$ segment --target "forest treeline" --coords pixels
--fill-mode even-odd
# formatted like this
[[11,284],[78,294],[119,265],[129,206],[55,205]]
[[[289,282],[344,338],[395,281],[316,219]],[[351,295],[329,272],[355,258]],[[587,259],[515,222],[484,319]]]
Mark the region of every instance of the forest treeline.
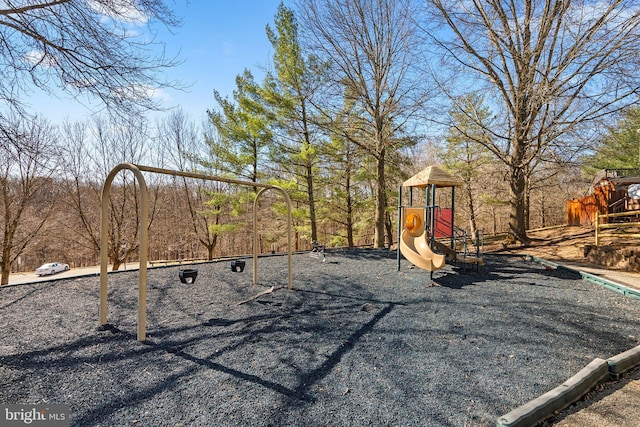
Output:
[[[1,53],[5,69],[13,73],[0,86],[1,187],[3,224],[2,284],[11,271],[27,271],[46,261],[64,261],[73,267],[97,264],[100,248],[100,203],[103,180],[114,166],[124,162],[276,185],[285,189],[292,199],[296,250],[308,249],[314,239],[330,246],[389,246],[395,242],[398,188],[404,180],[433,163],[465,182],[456,193],[456,223],[470,233],[505,234],[526,245],[528,229],[565,223],[565,201],[587,191],[594,168],[638,166],[638,98],[640,79],[636,72],[640,50],[640,3],[635,1],[579,2],[465,2],[461,0],[300,0],[293,8],[280,4],[264,34],[272,45],[272,61],[259,71],[265,76],[259,82],[249,68],[237,76],[234,94],[225,97],[212,87],[212,106],[201,124],[178,109],[148,119],[152,101],[140,82],[156,87],[166,84],[156,74],[173,61],[147,55],[150,49],[114,30],[129,15],[108,0],[95,0],[102,8],[55,3],[3,9],[2,15],[14,19],[11,29],[0,19],[0,40],[25,55]],[[152,260],[210,258],[251,252],[254,187],[170,175],[145,174],[150,193],[149,255]],[[137,258],[140,193],[131,173],[124,171],[115,178],[109,202],[109,257],[114,269]],[[45,89],[53,80],[74,94],[87,93],[103,102],[107,111],[91,120],[54,125],[30,110],[21,97],[28,82]],[[258,205],[260,251],[285,250],[285,204],[273,193]],[[172,27],[178,21],[161,0],[130,3],[148,18]],[[451,205],[445,193],[437,204]]]

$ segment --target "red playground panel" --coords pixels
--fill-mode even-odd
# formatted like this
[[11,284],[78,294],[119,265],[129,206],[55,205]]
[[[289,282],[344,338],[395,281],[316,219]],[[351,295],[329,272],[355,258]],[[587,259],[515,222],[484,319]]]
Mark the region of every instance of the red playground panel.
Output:
[[435,238],[447,238],[451,237],[453,233],[452,212],[452,208],[439,208],[435,207],[433,213],[434,211],[434,234]]

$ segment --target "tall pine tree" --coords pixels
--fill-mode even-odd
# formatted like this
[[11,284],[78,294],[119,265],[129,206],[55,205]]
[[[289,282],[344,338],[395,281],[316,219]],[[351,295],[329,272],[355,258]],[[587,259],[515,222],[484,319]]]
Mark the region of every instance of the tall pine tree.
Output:
[[272,142],[273,136],[271,129],[272,119],[261,98],[259,85],[256,84],[250,71],[245,70],[243,74],[236,77],[237,88],[233,93],[233,101],[222,97],[218,91],[213,92],[220,109],[216,111],[208,111],[209,117],[219,135],[221,140],[219,144],[209,143],[213,154],[220,162],[220,169],[237,177],[257,182],[260,174],[260,163],[265,157],[267,146]]
[[309,207],[310,234],[311,240],[318,240],[316,209],[316,197],[315,182],[316,168],[319,161],[319,133],[312,123],[312,105],[311,100],[321,80],[322,70],[312,57],[305,57],[299,42],[298,25],[293,12],[281,3],[275,17],[275,29],[268,25],[266,29],[267,36],[274,49],[273,60],[273,71],[267,73],[263,87],[263,96],[274,114],[276,127],[280,134],[274,141],[271,152],[273,160],[290,175],[293,176],[305,197],[304,203]]
[[640,128],[640,107],[631,107],[623,112],[620,118],[615,125],[608,128],[606,133],[595,148],[595,153],[587,158],[586,164],[593,170],[607,169],[640,168],[640,135],[638,131]]

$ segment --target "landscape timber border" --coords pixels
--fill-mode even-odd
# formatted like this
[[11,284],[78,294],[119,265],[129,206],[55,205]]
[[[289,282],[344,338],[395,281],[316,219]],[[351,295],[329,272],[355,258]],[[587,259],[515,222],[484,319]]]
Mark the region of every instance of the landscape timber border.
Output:
[[[640,365],[640,345],[607,359],[596,358],[580,371],[555,388],[500,417],[496,421],[496,427],[527,427],[536,425],[579,400],[598,385],[608,380],[619,380],[620,375]],[[592,283],[622,294],[627,297],[640,299],[640,291],[628,287],[583,271],[530,255],[522,254],[522,258],[556,269],[562,269]]]
[[288,289],[292,290],[292,237],[291,233],[292,213],[292,205],[288,194],[280,187],[272,185],[189,172],[165,169],[128,163],[121,163],[113,168],[108,175],[103,185],[101,197],[101,235],[100,258],[100,306],[99,311],[100,329],[110,329],[107,318],[108,310],[107,304],[108,266],[108,249],[109,201],[111,186],[114,178],[120,171],[127,170],[132,171],[138,183],[141,195],[140,203],[139,246],[139,260],[140,264],[139,278],[137,326],[137,341],[146,341],[146,323],[147,317],[146,306],[148,247],[148,230],[149,198],[148,189],[142,172],[146,172],[228,183],[231,184],[261,188],[256,195],[254,201],[253,224],[253,284],[258,284],[258,271],[257,212],[257,205],[260,198],[266,191],[273,189],[280,192],[283,196],[287,205],[288,272]]

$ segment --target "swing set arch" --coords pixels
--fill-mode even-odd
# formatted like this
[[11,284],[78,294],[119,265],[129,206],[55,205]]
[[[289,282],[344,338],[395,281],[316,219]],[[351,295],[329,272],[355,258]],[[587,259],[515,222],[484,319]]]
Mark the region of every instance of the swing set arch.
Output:
[[292,205],[288,193],[278,186],[203,174],[165,169],[128,163],[121,163],[113,168],[108,175],[102,187],[101,202],[101,228],[100,263],[100,301],[99,316],[101,329],[106,329],[110,327],[107,320],[108,314],[107,290],[108,286],[108,237],[109,215],[109,201],[112,182],[119,172],[125,170],[130,170],[136,178],[141,195],[140,199],[139,250],[140,271],[139,276],[137,326],[137,341],[146,341],[146,322],[147,318],[146,303],[148,251],[148,233],[149,195],[147,186],[142,172],[146,172],[222,182],[231,184],[261,188],[254,200],[253,225],[253,284],[258,284],[257,206],[261,196],[268,190],[275,190],[282,194],[287,205],[287,237],[288,259],[288,289],[292,290],[292,237],[291,233],[292,213]]

